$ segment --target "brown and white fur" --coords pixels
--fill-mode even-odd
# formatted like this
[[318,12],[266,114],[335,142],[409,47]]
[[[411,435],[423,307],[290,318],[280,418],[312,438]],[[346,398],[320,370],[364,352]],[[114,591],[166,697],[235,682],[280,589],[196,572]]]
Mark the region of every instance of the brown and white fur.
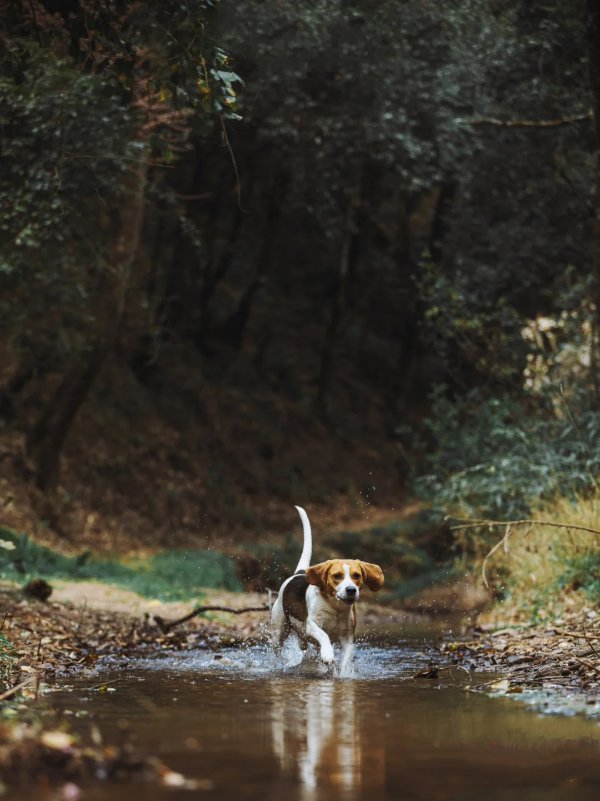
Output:
[[308,640],[315,642],[319,647],[321,660],[327,665],[332,665],[334,661],[333,643],[339,643],[343,647],[340,668],[341,675],[345,673],[352,659],[356,624],[356,605],[363,585],[374,591],[380,590],[384,583],[383,573],[380,566],[355,559],[333,559],[311,566],[312,542],[310,522],[304,509],[296,506],[303,524],[304,541],[303,550],[294,575],[284,581],[271,611],[272,642],[276,652],[280,652],[286,637],[292,632],[297,635],[302,648],[306,649]]

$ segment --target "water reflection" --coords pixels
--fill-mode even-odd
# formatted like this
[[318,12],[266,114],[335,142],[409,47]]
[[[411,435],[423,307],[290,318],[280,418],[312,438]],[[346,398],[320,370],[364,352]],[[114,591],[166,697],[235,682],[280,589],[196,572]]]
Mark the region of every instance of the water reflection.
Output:
[[[540,716],[529,711],[514,698],[494,699],[464,691],[464,676],[447,671],[438,681],[410,679],[428,660],[426,652],[404,645],[395,648],[359,647],[353,679],[328,678],[321,673],[319,662],[306,661],[283,671],[266,649],[232,649],[217,660],[208,652],[191,659],[178,654],[163,660],[149,660],[130,672],[104,676],[107,682],[118,678],[115,693],[89,693],[90,678],[84,679],[79,694],[66,691],[47,698],[54,708],[69,711],[82,704],[107,743],[114,742],[121,720],[126,717],[133,741],[142,751],[160,756],[169,767],[190,777],[213,783],[218,801],[491,801],[596,801],[600,796],[600,726],[581,717]],[[127,787],[98,785],[86,797],[87,801],[127,801],[143,796]],[[171,801],[172,790],[157,785],[143,789],[144,801]],[[79,720],[83,738],[89,737],[89,718]],[[50,792],[43,794],[43,801],[53,801]]]
[[385,755],[383,738],[370,731],[368,739],[361,735],[356,697],[357,687],[354,681],[322,679],[297,685],[290,693],[290,681],[271,681],[272,712],[271,727],[273,749],[283,771],[297,780],[302,788],[301,801],[313,801],[323,796],[339,798],[354,798],[363,786],[375,790],[383,788],[385,777]]

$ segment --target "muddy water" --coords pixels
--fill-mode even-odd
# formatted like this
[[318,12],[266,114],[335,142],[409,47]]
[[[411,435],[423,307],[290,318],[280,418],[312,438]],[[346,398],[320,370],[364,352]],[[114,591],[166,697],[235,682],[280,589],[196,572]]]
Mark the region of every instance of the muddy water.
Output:
[[[357,649],[353,678],[326,676],[317,662],[294,665],[295,653],[288,652],[286,669],[275,663],[268,650],[259,647],[141,661],[65,687],[47,696],[46,702],[55,708],[85,716],[72,719],[84,732],[92,720],[110,743],[125,729],[136,745],[160,756],[174,770],[203,781],[203,789],[186,792],[151,786],[93,785],[84,797],[90,801],[170,800],[175,792],[188,797],[224,800],[348,801],[388,799],[434,801],[596,801],[600,796],[600,726],[597,721],[576,717],[540,715],[512,699],[497,699],[464,691],[468,678],[463,672],[442,673],[440,680],[411,679],[429,660],[423,642],[397,642],[390,646],[362,644]],[[113,693],[90,689],[101,680],[115,680]],[[20,799],[41,797],[19,793]]]

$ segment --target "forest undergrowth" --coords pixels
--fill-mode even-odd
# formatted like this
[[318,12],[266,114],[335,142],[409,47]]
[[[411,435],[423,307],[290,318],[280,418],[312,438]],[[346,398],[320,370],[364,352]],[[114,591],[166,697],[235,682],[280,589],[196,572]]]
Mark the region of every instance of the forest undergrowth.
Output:
[[[492,584],[496,595],[502,602],[502,613],[505,617],[507,608],[512,615],[538,623],[560,616],[564,611],[585,607],[598,608],[600,604],[600,495],[595,493],[587,497],[581,496],[574,498],[559,497],[533,508],[531,518],[541,523],[513,527],[506,541],[493,557]],[[506,537],[506,527],[496,530],[499,539]],[[553,525],[542,525],[544,520]]]

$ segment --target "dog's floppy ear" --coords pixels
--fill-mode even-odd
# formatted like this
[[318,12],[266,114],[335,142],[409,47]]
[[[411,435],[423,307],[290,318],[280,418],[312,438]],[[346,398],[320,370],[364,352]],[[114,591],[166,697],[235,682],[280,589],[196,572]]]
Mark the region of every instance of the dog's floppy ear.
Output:
[[317,586],[320,590],[325,590],[327,578],[327,573],[332,563],[332,559],[309,567],[306,569],[306,574],[309,584]]
[[370,590],[375,591],[380,590],[384,584],[384,575],[380,566],[373,564],[360,561],[361,568],[363,573],[363,578],[366,585]]

